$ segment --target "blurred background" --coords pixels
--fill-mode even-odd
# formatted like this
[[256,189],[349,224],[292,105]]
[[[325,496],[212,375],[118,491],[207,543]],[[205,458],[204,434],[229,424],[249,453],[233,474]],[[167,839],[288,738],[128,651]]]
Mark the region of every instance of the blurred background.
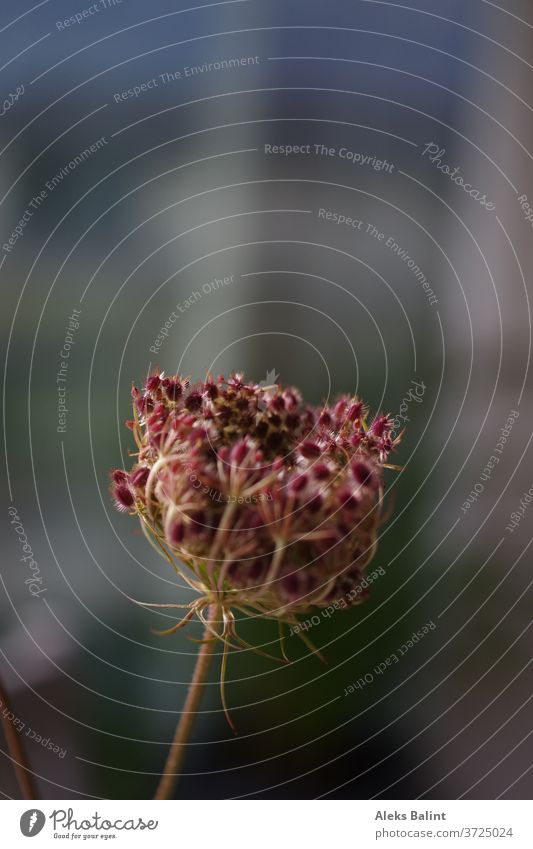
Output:
[[[531,553],[532,421],[530,358],[533,176],[532,128],[533,18],[528,0],[414,0],[409,4],[376,0],[232,0],[204,3],[122,0],[5,2],[0,13],[2,101],[0,193],[3,386],[3,554],[1,567],[0,670],[43,798],[151,798],[192,674],[197,646],[183,633],[161,639],[150,630],[173,622],[128,600],[183,602],[192,598],[131,521],[113,511],[108,492],[108,469],[128,463],[130,390],[154,366],[195,377],[239,369],[258,382],[273,370],[282,384],[296,384],[313,404],[343,392],[359,392],[373,407],[406,418],[406,434],[387,480],[393,512],[383,531],[373,568],[383,567],[366,604],[321,620],[308,634],[328,659],[324,666],[293,635],[285,640],[293,663],[287,668],[242,651],[230,657],[227,694],[239,735],[235,737],[223,717],[215,667],[177,791],[180,798],[529,798],[531,793]],[[19,797],[3,736],[0,787],[4,797]],[[275,627],[251,621],[241,631],[252,643],[275,641]],[[427,622],[435,626],[394,663],[386,663]]]

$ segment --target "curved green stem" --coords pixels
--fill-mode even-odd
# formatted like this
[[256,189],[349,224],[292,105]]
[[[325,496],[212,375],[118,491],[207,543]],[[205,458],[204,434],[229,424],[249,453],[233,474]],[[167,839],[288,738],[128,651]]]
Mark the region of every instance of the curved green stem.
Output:
[[186,747],[202,697],[208,671],[214,654],[217,648],[218,641],[212,637],[213,629],[218,619],[220,609],[214,604],[209,607],[207,624],[204,635],[204,640],[199,651],[193,677],[188,692],[185,704],[180,717],[160,781],[154,799],[172,799],[176,782],[180,774],[186,751]]

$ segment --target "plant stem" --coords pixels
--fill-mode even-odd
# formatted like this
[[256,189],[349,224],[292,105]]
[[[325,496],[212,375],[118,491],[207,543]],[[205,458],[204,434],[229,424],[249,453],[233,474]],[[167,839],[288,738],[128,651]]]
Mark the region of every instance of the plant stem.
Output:
[[1,681],[0,682],[0,702],[3,706],[2,719],[3,729],[22,798],[34,800],[38,798],[35,788],[32,774],[21,741],[19,734],[8,717],[8,715],[13,713],[8,695]]
[[[204,685],[217,643],[213,636],[212,630],[206,627],[203,638],[204,640],[199,651],[193,676],[182,713],[176,729],[174,737],[154,799],[173,799],[173,793],[177,779],[180,774],[186,751],[186,745],[190,735],[203,693]],[[215,628],[219,612],[218,606],[214,604],[209,607],[208,618],[208,623],[211,629]]]

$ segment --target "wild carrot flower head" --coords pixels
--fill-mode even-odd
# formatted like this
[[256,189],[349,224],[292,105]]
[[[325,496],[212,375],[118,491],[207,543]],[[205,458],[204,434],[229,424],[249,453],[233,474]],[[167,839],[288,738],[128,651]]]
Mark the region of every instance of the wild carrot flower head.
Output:
[[149,376],[142,389],[132,387],[134,418],[129,423],[138,447],[135,464],[129,471],[115,469],[111,474],[111,490],[117,509],[139,515],[145,533],[152,536],[161,550],[188,567],[189,573],[176,568],[201,595],[195,605],[196,611],[213,602],[227,612],[233,607],[290,622],[313,606],[326,607],[339,597],[350,598],[349,590],[358,584],[374,553],[382,515],[384,464],[400,438],[392,439],[393,420],[384,414],[370,419],[367,407],[358,397],[344,395],[331,404],[316,408],[305,404],[296,388],[264,387],[246,381],[240,373],[192,384],[188,379],[156,372]]

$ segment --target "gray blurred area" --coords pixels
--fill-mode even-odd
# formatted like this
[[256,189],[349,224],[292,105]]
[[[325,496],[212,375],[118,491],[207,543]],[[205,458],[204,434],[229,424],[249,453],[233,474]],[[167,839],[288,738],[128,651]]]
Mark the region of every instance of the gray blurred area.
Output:
[[[178,788],[179,798],[531,798],[531,551],[533,509],[523,497],[533,485],[530,375],[532,232],[526,204],[533,206],[532,117],[533,17],[527,0],[418,3],[270,0],[200,4],[122,0],[83,16],[87,6],[52,0],[36,5],[8,1],[0,9],[2,95],[10,104],[0,119],[1,324],[4,371],[4,503],[0,638],[0,672],[20,721],[42,798],[151,798],[192,673],[197,646],[183,633],[161,639],[150,629],[172,625],[169,615],[140,608],[130,600],[188,602],[193,597],[147,543],[134,521],[115,512],[108,493],[108,469],[130,462],[130,387],[154,367],[195,377],[241,370],[257,382],[272,370],[316,404],[341,392],[359,392],[373,408],[397,415],[414,381],[425,387],[419,401],[407,403],[405,436],[394,460],[405,470],[388,472],[391,517],[382,532],[375,564],[385,570],[365,604],[321,620],[310,635],[328,659],[324,666],[293,636],[287,638],[288,668],[243,652],[231,654],[227,695],[239,733],[235,738],[223,717],[215,668]],[[32,594],[12,509],[39,566],[39,593]],[[252,642],[276,645],[277,631],[269,622],[243,622],[242,633]],[[20,793],[1,738],[0,789],[7,798]],[[386,661],[428,621],[436,626],[395,664]],[[59,419],[58,387],[65,388],[67,413]],[[347,687],[367,675],[373,680],[345,696]],[[37,735],[58,745],[60,754],[35,741]],[[160,336],[173,311],[179,318]]]

